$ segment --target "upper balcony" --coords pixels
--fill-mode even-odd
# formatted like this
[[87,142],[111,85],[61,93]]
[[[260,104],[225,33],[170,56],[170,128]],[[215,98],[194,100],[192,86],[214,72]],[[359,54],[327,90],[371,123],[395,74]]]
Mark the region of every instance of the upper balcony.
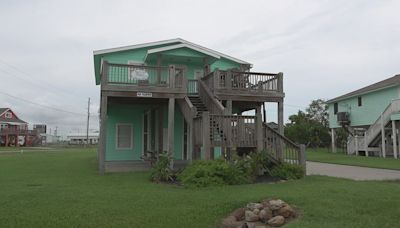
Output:
[[174,97],[184,97],[186,94],[186,83],[187,81],[184,76],[184,70],[176,67],[172,65],[167,67],[163,66],[151,66],[119,64],[104,62],[101,71],[101,85],[103,91],[110,91],[116,94],[120,92],[136,92],[136,97],[163,97],[167,96]]
[[208,74],[204,77],[202,79],[205,83],[219,99],[224,100],[228,99],[240,101],[248,101],[248,100],[261,102],[266,101],[277,101],[284,97],[283,86],[283,73],[276,73],[243,72],[228,70],[230,71],[225,71],[216,69],[216,70]]

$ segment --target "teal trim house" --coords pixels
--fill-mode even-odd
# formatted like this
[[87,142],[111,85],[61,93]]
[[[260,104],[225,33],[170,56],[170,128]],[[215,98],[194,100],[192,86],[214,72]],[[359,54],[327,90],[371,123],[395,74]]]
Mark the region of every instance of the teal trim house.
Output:
[[[100,137],[98,155],[100,173],[111,171],[146,169],[149,165],[147,161],[150,155],[167,151],[174,160],[174,166],[181,166],[194,159],[212,159],[220,156],[229,157],[233,151],[240,152],[267,149],[278,159],[285,159],[282,150],[281,144],[293,149],[291,161],[300,161],[298,155],[300,147],[288,141],[283,135],[283,73],[270,73],[250,72],[252,64],[239,59],[181,39],[172,39],[162,41],[94,51],[95,84],[100,85],[101,96]],[[275,102],[278,107],[278,131],[271,129],[265,124],[266,116],[262,119],[261,107],[264,102]],[[246,116],[241,113],[255,109],[255,116]]]
[[396,158],[399,156],[398,145],[399,140],[400,114],[400,74],[360,89],[327,101],[329,109],[329,125],[331,129],[332,141],[332,150],[336,152],[335,143],[335,130],[342,127],[346,129],[350,134],[347,145],[347,152],[350,154],[357,154],[361,153],[367,156],[374,155],[385,157],[390,156]]

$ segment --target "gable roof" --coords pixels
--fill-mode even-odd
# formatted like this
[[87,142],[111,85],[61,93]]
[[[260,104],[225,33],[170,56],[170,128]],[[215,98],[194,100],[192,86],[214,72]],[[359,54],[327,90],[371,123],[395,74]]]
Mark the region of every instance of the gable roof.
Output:
[[349,98],[376,91],[384,89],[395,86],[400,85],[400,74],[399,74],[392,77],[378,82],[373,84],[354,91],[343,95],[332,99],[327,101],[326,103],[331,103]]
[[[157,48],[148,50],[147,53],[147,55],[155,53],[163,52],[165,51],[177,49],[182,48],[188,48],[204,54],[215,58],[220,59],[221,56],[209,51],[202,49],[196,47],[188,44],[176,44],[178,45],[174,45]],[[146,59],[147,56],[144,58]]]
[[170,44],[174,44],[178,43],[186,45],[186,47],[191,48],[195,50],[200,52],[207,53],[212,56],[217,56],[225,58],[241,64],[249,65],[253,65],[250,63],[236,58],[219,52],[199,45],[190,42],[180,38],[175,38],[177,39],[172,39],[154,42],[140,44],[134,45],[125,46],[114,48],[98,50],[94,51],[93,54],[96,55],[111,53],[116,52],[142,48],[147,47],[162,45]]
[[[5,123],[16,123],[25,124],[28,123],[20,119],[19,118],[10,108],[0,108],[0,122]],[[10,119],[3,117],[1,117],[3,113],[8,112],[6,111],[11,111],[15,116],[17,118]]]

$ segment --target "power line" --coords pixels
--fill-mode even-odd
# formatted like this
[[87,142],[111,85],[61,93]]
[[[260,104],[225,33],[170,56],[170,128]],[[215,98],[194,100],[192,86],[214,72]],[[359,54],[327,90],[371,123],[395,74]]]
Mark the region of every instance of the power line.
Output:
[[[55,87],[47,82],[37,79],[36,80],[41,82],[39,83],[31,79],[35,77],[33,77],[29,74],[22,70],[17,67],[16,66],[6,62],[6,61],[0,59],[0,63],[7,66],[24,75],[28,77],[24,77],[11,73],[10,72],[3,69],[0,69],[2,71],[10,76],[13,76],[18,78],[19,79],[25,81],[23,82],[28,82],[37,86],[41,87],[41,88],[50,89],[57,93],[57,95],[59,95],[58,93],[61,92],[69,96],[73,96],[77,98],[81,98],[81,97],[76,95],[73,93],[68,92],[59,88],[53,88]],[[46,88],[45,88],[44,84],[47,85]]]
[[[66,110],[60,109],[38,103],[27,100],[23,98],[17,97],[13,95],[0,91],[0,94],[2,94],[15,99],[23,101],[27,103],[28,103],[39,106],[56,111],[61,112],[62,112],[75,115],[86,116],[86,114],[82,113],[73,112]],[[96,115],[91,115],[94,116],[98,116]]]

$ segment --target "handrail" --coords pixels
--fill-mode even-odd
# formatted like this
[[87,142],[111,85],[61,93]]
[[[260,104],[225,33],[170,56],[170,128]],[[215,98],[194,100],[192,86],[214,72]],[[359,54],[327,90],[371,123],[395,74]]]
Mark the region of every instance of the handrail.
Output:
[[300,145],[299,145],[292,141],[288,138],[282,135],[277,131],[269,126],[265,123],[262,124],[267,128],[267,129],[271,131],[277,135],[286,142],[290,144],[295,147],[299,148],[300,150]]
[[[199,86],[200,96],[203,101],[207,106],[211,108],[212,114],[224,114],[225,112],[225,108],[214,96],[209,89],[202,80],[199,80]],[[211,103],[208,101],[209,99],[211,102]],[[218,113],[213,113],[216,112]]]

